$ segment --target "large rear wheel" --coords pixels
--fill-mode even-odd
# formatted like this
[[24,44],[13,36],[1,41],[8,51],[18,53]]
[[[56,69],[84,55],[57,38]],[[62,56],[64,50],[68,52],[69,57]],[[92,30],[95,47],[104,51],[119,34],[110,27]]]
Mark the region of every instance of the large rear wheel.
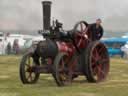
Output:
[[109,57],[107,49],[104,44],[98,41],[97,41],[90,43],[87,48],[85,52],[84,53],[84,58],[86,59],[83,59],[84,63],[83,69],[84,67],[84,73],[86,76],[88,81],[91,82],[100,82],[104,80],[107,76],[109,71]]

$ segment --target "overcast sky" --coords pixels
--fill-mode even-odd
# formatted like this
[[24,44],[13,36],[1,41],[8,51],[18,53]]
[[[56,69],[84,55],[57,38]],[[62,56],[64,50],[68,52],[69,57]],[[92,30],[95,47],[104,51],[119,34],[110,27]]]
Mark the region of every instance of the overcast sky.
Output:
[[[76,22],[80,20],[85,20],[90,23],[95,22],[95,21],[97,18],[101,18],[103,22],[104,29],[108,30],[117,31],[128,31],[128,0],[50,0],[53,2],[52,7],[52,17],[57,18],[64,23],[64,28],[69,29],[71,29]],[[0,0],[0,30],[37,30],[42,28],[42,9],[41,0]]]

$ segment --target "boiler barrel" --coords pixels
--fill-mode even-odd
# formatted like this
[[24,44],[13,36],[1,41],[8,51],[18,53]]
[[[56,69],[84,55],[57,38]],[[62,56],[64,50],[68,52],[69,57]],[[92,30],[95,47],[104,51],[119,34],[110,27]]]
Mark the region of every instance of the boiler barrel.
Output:
[[44,41],[40,41],[37,45],[36,52],[38,55],[39,56],[44,57],[42,58],[55,57],[58,52],[58,48],[56,43],[53,41],[49,39],[48,39]]

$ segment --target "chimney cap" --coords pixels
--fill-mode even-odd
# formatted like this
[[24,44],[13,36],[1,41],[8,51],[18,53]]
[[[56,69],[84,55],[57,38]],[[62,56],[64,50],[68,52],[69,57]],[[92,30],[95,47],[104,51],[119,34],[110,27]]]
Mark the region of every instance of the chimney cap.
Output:
[[42,4],[46,5],[45,4],[47,5],[48,3],[48,5],[52,3],[51,1],[42,1]]

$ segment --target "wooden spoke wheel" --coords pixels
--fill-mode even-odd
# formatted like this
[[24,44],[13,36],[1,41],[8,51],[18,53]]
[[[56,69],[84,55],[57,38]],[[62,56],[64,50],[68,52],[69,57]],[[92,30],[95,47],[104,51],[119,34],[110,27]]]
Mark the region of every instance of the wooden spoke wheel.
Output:
[[58,53],[58,54],[55,59],[54,61],[53,70],[53,76],[58,86],[63,86],[70,85],[72,80],[72,77],[70,68],[68,64],[66,64],[70,61],[69,60],[68,56],[64,53]]
[[35,68],[36,65],[35,62],[34,62],[32,57],[31,54],[27,53],[29,54],[25,54],[22,59],[20,65],[20,76],[22,83],[27,84],[31,84],[36,83],[39,78],[39,76],[40,74],[35,72],[34,68]]
[[104,44],[98,41],[96,41],[91,43],[90,43],[87,48],[84,54],[85,57],[84,62],[85,62],[83,68],[84,68],[84,72],[86,76],[88,81],[91,82],[100,82],[104,80],[107,76],[109,71],[109,57],[107,49]]

